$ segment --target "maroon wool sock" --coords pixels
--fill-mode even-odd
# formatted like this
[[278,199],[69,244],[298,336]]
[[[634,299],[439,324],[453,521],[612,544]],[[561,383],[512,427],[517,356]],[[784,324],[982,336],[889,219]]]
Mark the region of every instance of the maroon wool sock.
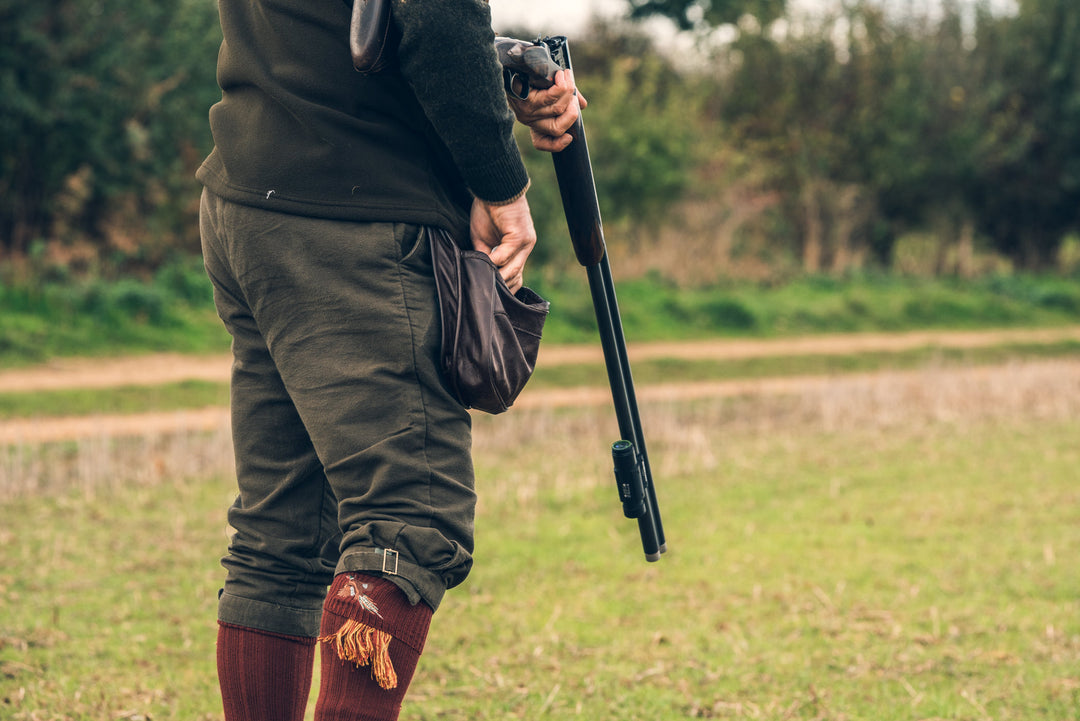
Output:
[[218,673],[226,721],[303,721],[311,686],[315,638],[283,635],[219,622],[217,649]]
[[356,573],[339,574],[328,592],[321,623],[321,684],[315,714],[315,721],[396,721],[406,692],[411,681],[424,646],[432,614],[431,608],[424,602],[411,606],[404,593],[393,583],[383,578]]

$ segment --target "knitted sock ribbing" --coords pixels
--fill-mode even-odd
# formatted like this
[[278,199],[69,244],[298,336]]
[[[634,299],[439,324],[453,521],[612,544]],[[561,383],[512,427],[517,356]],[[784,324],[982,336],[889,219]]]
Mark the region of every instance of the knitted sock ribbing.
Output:
[[310,692],[313,669],[315,638],[288,636],[219,622],[217,646],[217,667],[226,721],[302,721]]
[[432,614],[431,608],[422,602],[414,606],[409,604],[403,592],[393,583],[380,577],[348,572],[336,577],[325,601],[319,639],[321,643],[321,679],[319,697],[315,712],[315,721],[397,721],[401,704],[412,678],[424,646]]

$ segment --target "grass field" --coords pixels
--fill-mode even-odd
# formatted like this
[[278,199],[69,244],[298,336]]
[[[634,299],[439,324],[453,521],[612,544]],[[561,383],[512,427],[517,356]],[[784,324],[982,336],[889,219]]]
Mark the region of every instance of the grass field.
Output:
[[[402,719],[585,719],[599,721],[687,719],[1080,719],[1080,443],[1080,389],[1048,371],[1018,369],[963,387],[942,385],[929,370],[919,387],[855,384],[798,396],[648,404],[643,411],[671,552],[657,565],[642,561],[635,525],[621,517],[605,450],[616,432],[606,410],[514,410],[505,416],[476,418],[476,456],[480,497],[476,569],[465,585],[451,592],[438,614]],[[141,464],[164,463],[155,445],[132,446],[129,463],[116,461],[111,481],[5,501],[0,512],[0,718],[13,720],[221,719],[213,661],[214,611],[225,539],[224,512],[233,495],[227,475],[176,474],[166,482],[143,482]],[[194,436],[178,441],[185,453],[227,453],[217,437]],[[77,459],[77,447],[56,449]]]
[[[842,278],[811,276],[769,286],[734,280],[702,287],[683,287],[655,275],[626,279],[614,260],[621,313],[628,337],[639,341],[731,337],[779,337],[808,334],[939,329],[979,329],[1053,327],[1080,322],[1080,286],[1072,276],[1003,275],[967,280],[951,278],[932,279],[873,273]],[[25,366],[60,357],[106,356],[138,352],[171,351],[191,353],[227,352],[230,342],[213,308],[211,289],[199,258],[190,256],[162,269],[152,281],[140,282],[133,279],[9,280],[0,266],[0,368]],[[544,332],[547,343],[596,343],[596,323],[585,273],[578,268],[542,268],[529,275],[529,284],[553,304]]]

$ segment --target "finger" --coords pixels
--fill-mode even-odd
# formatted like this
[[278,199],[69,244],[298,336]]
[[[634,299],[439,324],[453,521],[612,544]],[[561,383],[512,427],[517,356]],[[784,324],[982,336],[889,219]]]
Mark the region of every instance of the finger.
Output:
[[552,153],[561,151],[568,147],[573,141],[573,136],[564,133],[558,136],[547,135],[533,130],[531,133],[531,140],[534,147],[538,150]]
[[524,123],[538,133],[555,137],[559,137],[571,129],[575,124],[580,116],[580,110],[577,104],[573,103],[561,114],[557,116],[540,118]]
[[498,246],[492,250],[490,257],[492,261],[503,273],[506,278],[522,272],[528,257],[536,241],[535,231],[531,228],[531,221],[528,229],[523,232],[516,232],[504,236]]
[[516,293],[523,285],[523,270],[520,270],[514,273],[500,269],[500,275],[511,292]]
[[557,138],[562,136],[570,130],[576,123],[580,116],[580,110],[575,102],[562,114],[556,117],[538,120],[531,123],[526,123],[531,129],[540,134]]
[[571,71],[563,70],[556,73],[555,85],[547,91],[551,95],[550,109],[555,114],[560,115],[566,112],[575,104],[577,93]]
[[549,99],[542,95],[535,98],[531,95],[529,101],[518,101],[513,104],[514,114],[520,122],[528,125],[545,120],[556,118],[566,113],[573,104],[573,97],[569,98],[565,103],[557,101],[553,103],[545,102]]
[[577,103],[572,103],[565,112],[554,118],[551,121],[552,130],[551,135],[561,135],[574,126],[580,116],[580,109]]
[[500,242],[500,234],[490,216],[479,201],[474,201],[470,216],[470,238],[474,249],[490,255],[492,251]]
[[531,108],[531,114],[539,116],[553,116],[563,114],[575,100],[576,89],[569,71],[561,70],[556,75],[552,86],[546,89],[533,89],[527,100]]
[[587,107],[588,103],[586,98],[582,95],[580,91],[576,86],[572,70],[561,71],[559,72],[566,75],[565,81],[570,92],[570,99],[576,99],[580,108]]
[[504,238],[497,246],[492,249],[489,255],[493,263],[501,269],[505,269],[511,273],[522,268],[525,263],[521,256],[525,246],[524,242],[506,238]]

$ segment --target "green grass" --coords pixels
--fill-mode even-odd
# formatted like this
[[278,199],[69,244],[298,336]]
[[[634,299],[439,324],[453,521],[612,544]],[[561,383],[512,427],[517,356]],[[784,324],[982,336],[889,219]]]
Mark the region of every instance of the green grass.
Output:
[[[1053,326],[1080,323],[1080,288],[1074,279],[1050,276],[1004,276],[965,281],[869,274],[847,278],[806,277],[770,287],[735,281],[702,288],[681,288],[661,278],[620,279],[616,260],[615,275],[622,317],[628,337],[638,341],[742,336],[773,337],[814,333]],[[197,258],[188,258],[162,269],[154,278],[142,283],[130,278],[82,280],[12,281],[0,270],[0,366],[19,366],[64,356],[115,355],[155,351],[204,352],[228,351],[228,338],[213,309],[211,287]],[[578,267],[561,270],[542,268],[528,277],[531,285],[553,304],[544,336],[549,343],[596,342],[595,320],[584,270]]]
[[94,389],[77,389],[0,393],[0,419],[27,417],[72,416],[103,414],[117,414],[176,410],[214,406],[227,406],[229,402],[228,384],[190,380],[181,382],[150,386],[128,386]]
[[[604,451],[610,420],[606,411],[531,411],[477,419],[478,533],[474,574],[440,608],[402,719],[579,719],[620,721],[710,718],[919,720],[923,719],[1080,719],[1080,583],[1075,554],[1080,545],[1079,423],[1066,415],[984,419],[838,430],[779,414],[754,421],[754,401],[711,401],[648,409],[651,454],[671,550],[658,565],[643,562],[634,524],[621,517]],[[113,486],[5,501],[0,534],[0,715],[4,719],[220,719],[213,664],[214,609],[231,483],[221,479],[182,479],[149,488],[117,480]]]
[[65,356],[103,356],[152,351],[173,351],[199,353],[228,350],[228,337],[214,310],[211,285],[202,268],[201,258],[195,256],[180,259],[158,271],[155,277],[142,281],[130,277],[112,278],[12,278],[12,269],[0,265],[0,302],[5,310],[0,316],[0,366],[19,366]]
[[[620,281],[614,259],[620,313],[629,337],[639,340],[682,339],[709,336],[748,336],[771,337],[823,333],[941,329],[969,329],[1057,325],[1080,321],[1080,288],[1072,278],[1015,276],[971,280],[910,278],[876,273],[846,278],[802,277],[781,285],[763,286],[736,281],[704,288],[681,288],[656,277]],[[554,279],[541,277],[535,288],[553,303],[546,334],[548,339],[564,342],[591,340],[595,333],[590,296],[582,274],[572,272]]]
[[229,337],[212,309],[178,305],[170,308],[158,321],[137,313],[127,316],[103,317],[77,309],[22,310],[6,308],[0,316],[0,367],[19,367],[42,362],[59,357],[105,357],[139,353],[172,351],[197,354],[229,351]]
[[[972,349],[937,347],[926,347],[894,352],[872,352],[843,354],[783,355],[711,360],[670,358],[648,359],[631,362],[635,383],[648,384],[766,378],[800,375],[822,375],[931,367],[952,367],[997,364],[1016,360],[1076,356],[1080,351],[1080,342],[1064,341],[1044,344],[1012,344]],[[541,359],[528,388],[562,388],[586,385],[603,385],[607,383],[606,372],[602,364],[587,364],[560,366],[544,366]]]

